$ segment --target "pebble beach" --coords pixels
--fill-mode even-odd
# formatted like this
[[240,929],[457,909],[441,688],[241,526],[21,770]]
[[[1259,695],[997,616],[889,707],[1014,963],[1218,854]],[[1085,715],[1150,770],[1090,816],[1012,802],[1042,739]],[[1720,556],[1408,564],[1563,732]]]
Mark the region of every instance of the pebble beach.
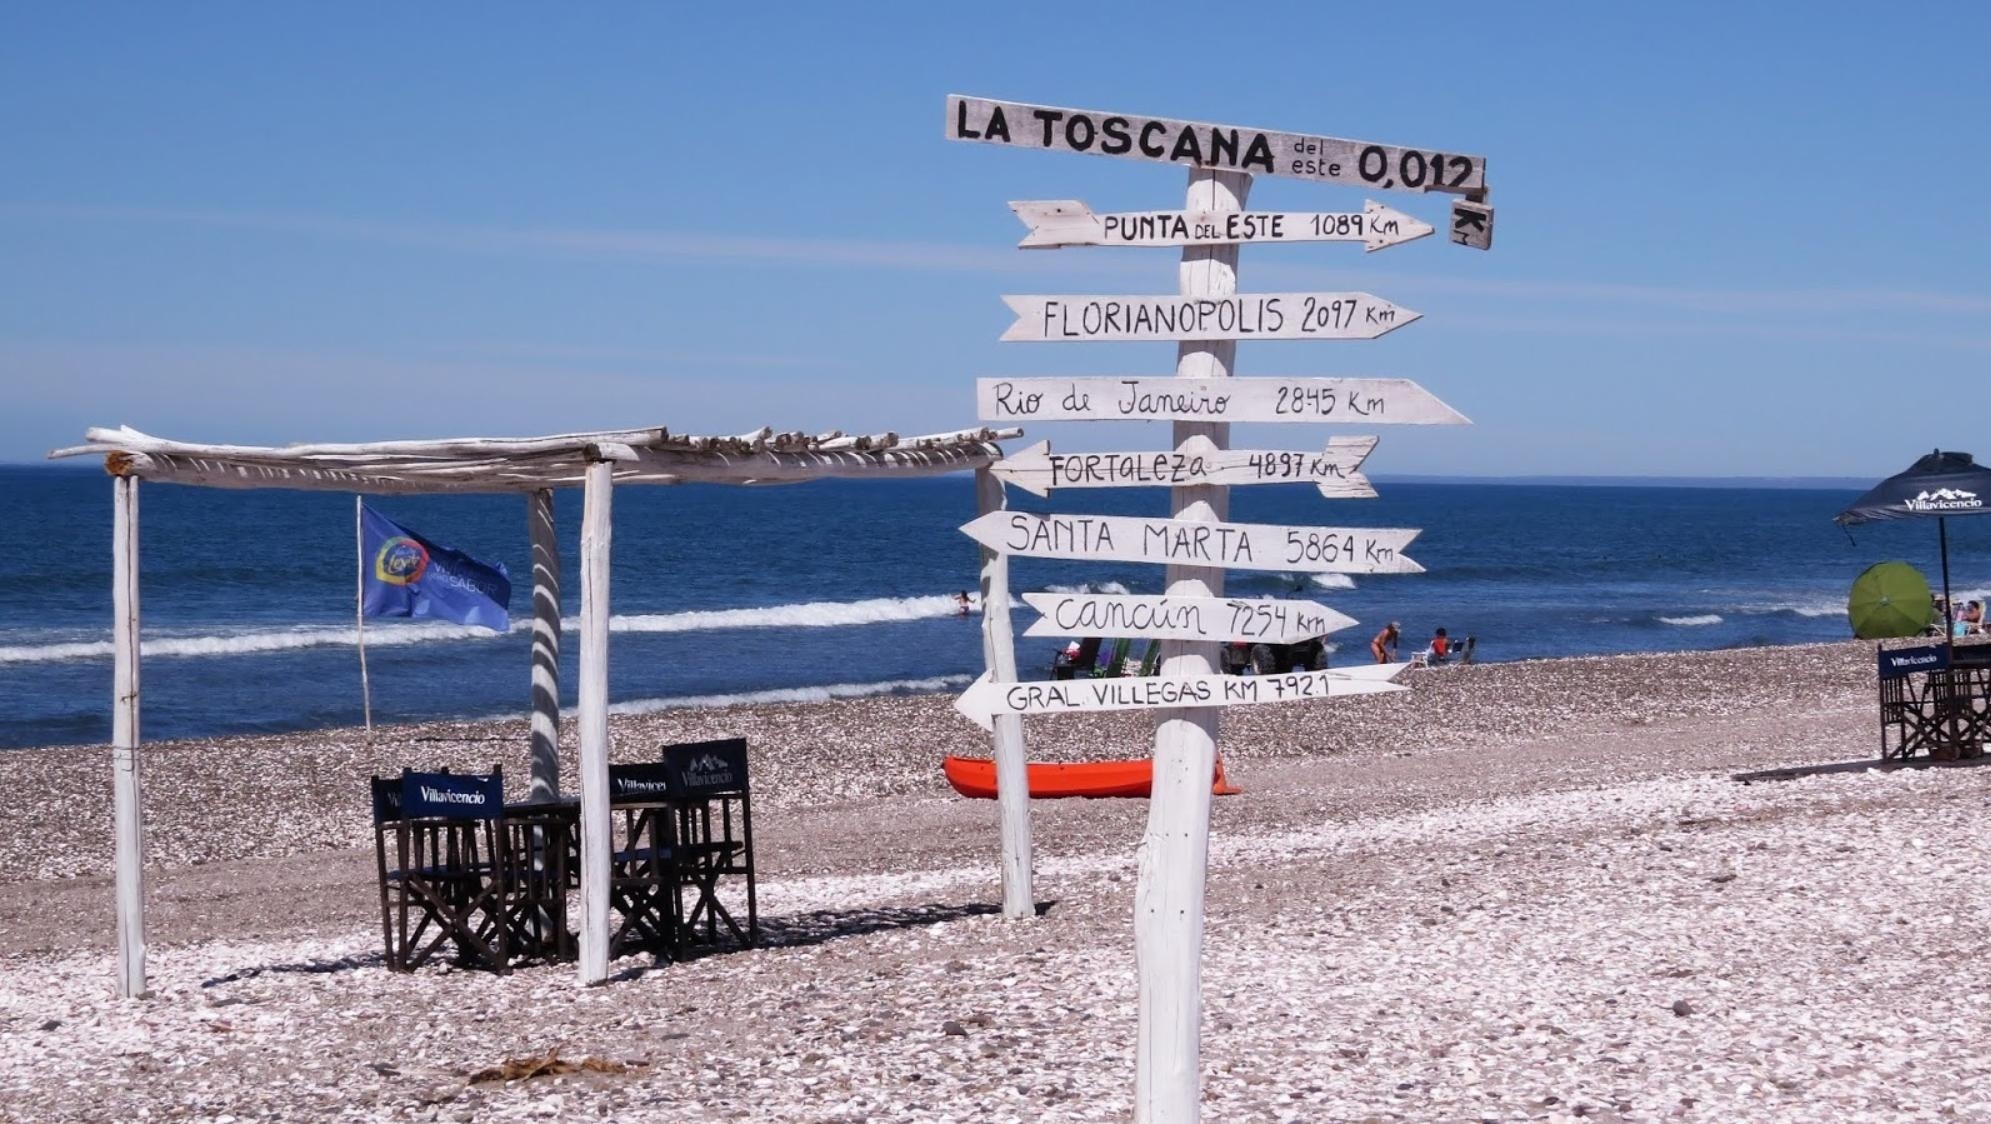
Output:
[[[960,800],[940,778],[944,753],[986,754],[987,738],[938,695],[615,716],[614,757],[642,761],[668,741],[744,735],[751,743],[764,947],[672,963],[625,957],[607,987],[578,988],[571,965],[528,966],[503,977],[439,964],[404,976],[383,968],[365,778],[405,766],[503,767],[515,796],[526,779],[524,722],[440,724],[147,745],[144,772],[152,997],[112,998],[110,776],[101,746],[0,752],[0,784],[16,796],[0,838],[0,1120],[508,1120],[547,1119],[863,1121],[1124,1120],[1131,1115],[1135,1018],[1132,903],[1145,801],[1042,801],[1033,806],[1039,917],[1000,918],[995,803]],[[1991,1062],[1978,1047],[1991,973],[1973,954],[1991,925],[1983,817],[1991,769],[1862,769],[1877,753],[1871,648],[1852,644],[1524,662],[1407,673],[1408,693],[1230,711],[1220,749],[1241,795],[1214,802],[1203,973],[1205,1119],[1231,1121],[1672,1120],[1991,1120]],[[1148,718],[1111,713],[1029,721],[1034,760],[1086,760],[1145,754]],[[1741,784],[1734,773],[1849,763],[1849,767]]]

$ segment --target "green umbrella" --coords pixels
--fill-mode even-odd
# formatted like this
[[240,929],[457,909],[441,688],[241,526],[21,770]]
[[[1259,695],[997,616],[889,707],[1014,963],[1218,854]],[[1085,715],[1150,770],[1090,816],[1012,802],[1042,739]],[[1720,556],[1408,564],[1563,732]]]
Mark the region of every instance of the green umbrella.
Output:
[[1856,636],[1864,640],[1915,636],[1923,632],[1935,616],[1930,588],[1924,576],[1905,562],[1885,562],[1871,566],[1858,576],[1852,586],[1848,602],[1848,616]]

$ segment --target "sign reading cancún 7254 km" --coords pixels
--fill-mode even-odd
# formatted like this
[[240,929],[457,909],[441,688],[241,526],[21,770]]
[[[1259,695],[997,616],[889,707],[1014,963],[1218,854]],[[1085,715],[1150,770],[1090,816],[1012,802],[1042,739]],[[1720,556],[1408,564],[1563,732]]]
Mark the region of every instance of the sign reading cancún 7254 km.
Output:
[[950,95],[947,100],[946,135],[948,139],[1093,154],[1136,160],[1347,184],[1374,189],[1479,193],[1485,191],[1485,157],[1306,134]]

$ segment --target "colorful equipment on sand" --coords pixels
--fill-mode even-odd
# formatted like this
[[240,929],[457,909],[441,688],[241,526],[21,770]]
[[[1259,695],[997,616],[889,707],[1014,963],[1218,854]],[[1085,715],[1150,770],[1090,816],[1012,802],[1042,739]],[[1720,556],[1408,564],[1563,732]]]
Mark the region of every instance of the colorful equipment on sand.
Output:
[[[1032,763],[1027,766],[1029,794],[1034,800],[1073,797],[1100,798],[1119,797],[1148,798],[1152,785],[1152,759],[1073,763]],[[947,756],[942,768],[950,784],[964,797],[993,800],[997,795],[996,769],[992,759]],[[1243,791],[1228,782],[1221,759],[1216,761],[1212,795],[1234,795]]]

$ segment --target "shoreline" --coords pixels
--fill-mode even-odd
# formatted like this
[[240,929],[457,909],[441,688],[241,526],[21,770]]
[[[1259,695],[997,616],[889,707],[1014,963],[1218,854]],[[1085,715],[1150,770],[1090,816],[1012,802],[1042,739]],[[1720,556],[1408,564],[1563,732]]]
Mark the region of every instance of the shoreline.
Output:
[[[766,706],[801,706],[876,700],[955,697],[980,671],[972,673],[939,674],[919,680],[828,683],[794,687],[776,687],[732,693],[631,698],[609,703],[610,717],[678,712],[745,709]],[[1732,646],[1719,648],[1679,648],[1480,660],[1470,669],[1677,657],[1709,657],[1742,653],[1818,649],[1873,642],[1848,639]],[[339,735],[360,730],[359,724],[334,724],[263,731],[180,736],[143,742],[145,746],[172,746],[228,740],[248,740]],[[377,730],[441,727],[498,726],[525,721],[518,712],[493,713],[433,717],[376,725]],[[105,749],[107,742],[49,742],[0,748],[0,762],[9,754]],[[561,707],[562,728],[577,717],[577,707]],[[1468,666],[1453,664],[1439,670],[1450,673]],[[1344,644],[1339,651],[1355,650]]]

